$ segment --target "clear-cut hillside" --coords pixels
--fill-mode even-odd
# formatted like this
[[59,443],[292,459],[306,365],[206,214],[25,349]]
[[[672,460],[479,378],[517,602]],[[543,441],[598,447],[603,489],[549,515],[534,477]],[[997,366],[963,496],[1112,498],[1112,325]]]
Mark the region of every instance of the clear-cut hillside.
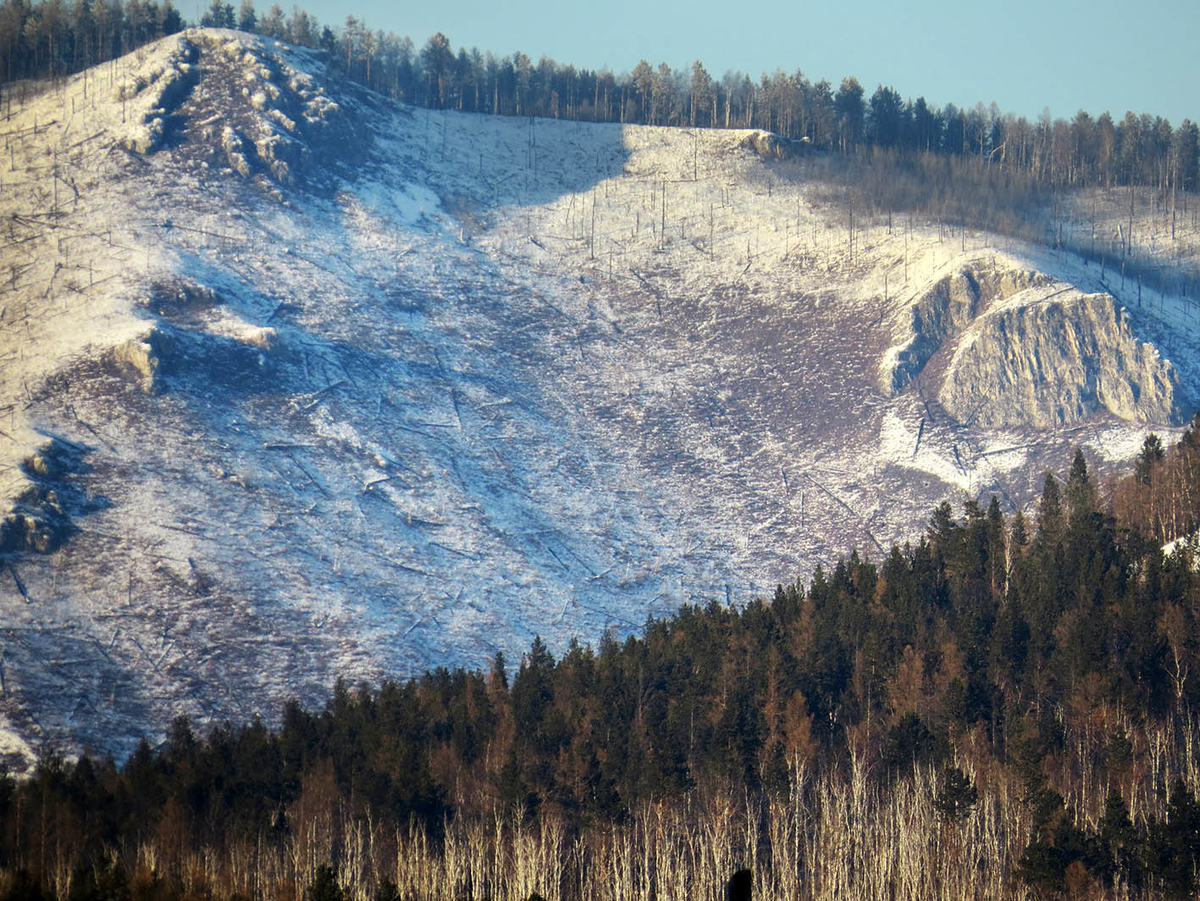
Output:
[[[852,236],[836,194],[817,180],[822,160],[778,153],[769,135],[481,117],[410,109],[330,77],[318,56],[234,32],[191,31],[28,96],[0,121],[9,166],[1,174],[0,410],[4,567],[0,577],[0,700],[7,755],[24,761],[42,741],[121,754],[181,712],[205,720],[275,715],[283,698],[321,699],[334,681],[403,676],[438,663],[483,666],[501,648],[514,660],[536,633],[560,649],[570,637],[629,631],[685,602],[743,602],[856,548],[871,555],[922,530],[934,502],[997,493],[1009,507],[1026,503],[1039,473],[1083,445],[1097,468],[1132,457],[1146,432],[1189,416],[1196,376],[1194,317],[1187,303],[1147,291],[1140,306],[1106,286],[1092,267],[1042,250],[915,223],[857,222]],[[1105,362],[1086,403],[1067,365],[1032,367],[1030,355],[1071,357],[1044,304],[1112,293],[1070,326],[1080,365],[1108,357],[1149,373],[1136,392],[1110,390]],[[1024,403],[1075,390],[1075,415],[1019,418]]]

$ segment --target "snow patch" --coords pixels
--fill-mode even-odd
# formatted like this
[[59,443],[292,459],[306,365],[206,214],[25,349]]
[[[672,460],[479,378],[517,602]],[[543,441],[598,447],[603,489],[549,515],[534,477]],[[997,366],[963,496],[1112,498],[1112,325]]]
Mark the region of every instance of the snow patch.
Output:
[[883,457],[896,465],[907,469],[928,473],[947,485],[967,492],[972,486],[974,477],[954,456],[920,441],[924,425],[923,420],[916,424],[904,421],[896,410],[888,410],[884,415],[879,434],[880,451]]

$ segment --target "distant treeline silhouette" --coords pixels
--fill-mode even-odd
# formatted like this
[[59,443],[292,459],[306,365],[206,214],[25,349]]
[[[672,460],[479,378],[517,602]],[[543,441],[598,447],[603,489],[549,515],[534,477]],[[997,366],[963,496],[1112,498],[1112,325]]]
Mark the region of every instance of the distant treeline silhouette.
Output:
[[[476,49],[455,48],[440,31],[418,49],[410,38],[373,29],[352,14],[335,30],[297,7],[287,16],[277,3],[260,16],[250,0],[234,6],[214,0],[198,24],[242,29],[327,52],[330,63],[340,72],[387,95],[419,106],[496,114],[674,126],[763,129],[825,149],[858,155],[876,148],[907,153],[975,158],[987,166],[1024,173],[1040,184],[1056,187],[1142,185],[1161,191],[1194,190],[1200,182],[1200,130],[1188,119],[1176,127],[1160,116],[1127,112],[1118,122],[1107,111],[1096,117],[1081,110],[1069,121],[1044,115],[1034,122],[979,103],[970,109],[906,99],[882,84],[869,97],[854,76],[844,78],[836,88],[827,80],[810,81],[801,71],[764,73],[758,80],[738,71],[714,79],[698,59],[687,72],[641,60],[627,74],[591,70],[517,52],[502,56]],[[39,0],[7,0],[0,8],[0,74],[6,80],[60,76],[112,58],[188,25],[168,0]]]

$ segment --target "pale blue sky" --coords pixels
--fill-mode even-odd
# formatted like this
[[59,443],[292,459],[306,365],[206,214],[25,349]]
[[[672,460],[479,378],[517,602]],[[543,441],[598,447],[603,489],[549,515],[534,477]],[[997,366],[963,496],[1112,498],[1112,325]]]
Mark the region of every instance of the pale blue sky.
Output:
[[536,59],[543,55],[582,67],[627,72],[641,59],[685,69],[698,57],[716,79],[732,68],[757,76],[764,71],[801,69],[811,80],[826,78],[836,86],[844,75],[856,75],[869,95],[880,82],[893,87],[906,99],[924,95],[930,103],[972,106],[979,101],[1034,119],[1047,106],[1055,117],[1070,118],[1080,107],[1096,115],[1108,108],[1117,120],[1129,109],[1166,116],[1176,126],[1186,117],[1200,122],[1200,0],[1004,0],[994,3],[931,0],[847,4],[834,0],[733,0],[608,0],[590,4],[529,0],[451,0],[401,5],[379,0],[306,0],[301,4],[324,24],[339,25],[352,12],[373,27],[408,35],[419,49],[436,30],[446,33],[456,50],[461,46],[507,55],[519,49]]

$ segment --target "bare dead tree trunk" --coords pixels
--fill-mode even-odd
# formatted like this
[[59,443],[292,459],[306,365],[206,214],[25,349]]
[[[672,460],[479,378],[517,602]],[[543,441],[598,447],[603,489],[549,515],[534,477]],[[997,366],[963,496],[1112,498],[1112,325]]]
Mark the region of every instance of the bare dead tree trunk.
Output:
[[1130,206],[1128,228],[1126,239],[1126,257],[1130,256],[1132,252],[1133,219],[1134,213],[1135,185],[1131,181],[1130,188]]

